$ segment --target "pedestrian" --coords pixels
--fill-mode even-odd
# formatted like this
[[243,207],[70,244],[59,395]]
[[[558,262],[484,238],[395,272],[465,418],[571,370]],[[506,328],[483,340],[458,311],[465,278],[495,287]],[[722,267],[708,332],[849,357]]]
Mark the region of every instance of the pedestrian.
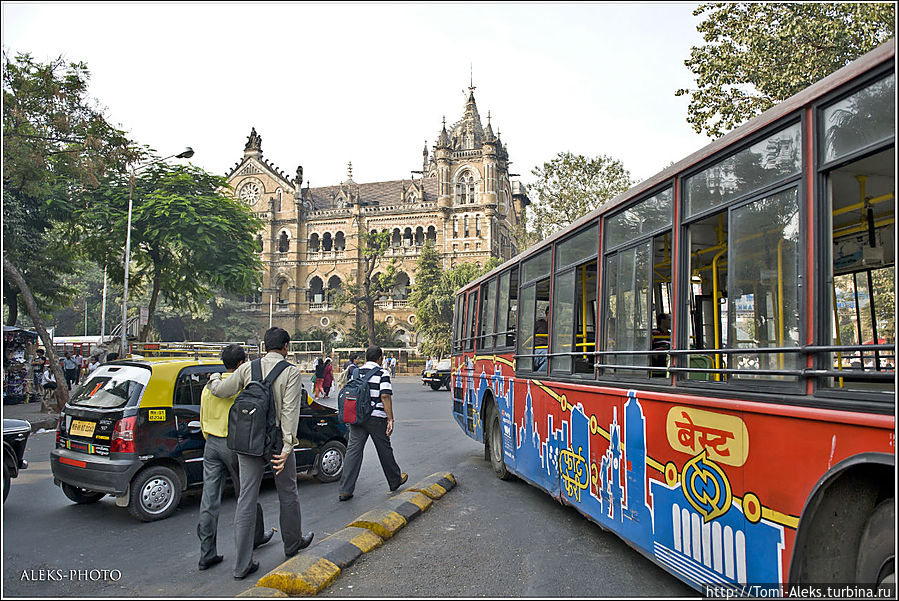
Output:
[[[203,456],[203,484],[197,529],[200,545],[199,570],[205,570],[223,561],[223,556],[216,553],[217,528],[222,495],[226,477],[230,475],[235,490],[240,492],[240,483],[237,453],[228,448],[227,443],[229,412],[236,396],[215,397],[207,386],[201,393],[200,418],[201,430],[206,441]],[[227,371],[221,376],[224,380],[246,361],[246,353],[239,344],[230,344],[221,351],[221,359]],[[256,503],[254,549],[270,542],[275,530],[265,531],[261,504]]]
[[67,388],[71,390],[73,385],[78,384],[78,377],[80,369],[73,358],[71,352],[66,351],[63,358],[61,359],[61,363],[66,379]]
[[344,468],[338,489],[340,501],[351,500],[363,459],[364,448],[369,436],[373,439],[381,466],[388,483],[390,492],[395,491],[407,481],[408,474],[401,471],[395,459],[390,439],[395,423],[392,405],[392,388],[389,370],[382,368],[379,364],[384,356],[380,347],[373,345],[366,350],[366,362],[359,370],[358,377],[366,378],[372,370],[378,370],[368,379],[371,402],[373,406],[371,417],[361,424],[348,424],[349,436]]
[[84,360],[79,346],[75,351],[73,358],[76,365],[77,373],[77,379],[76,383],[80,383],[82,378],[82,373],[84,370]]
[[44,398],[46,402],[50,401],[54,395],[57,388],[57,383],[54,372],[50,367],[49,360],[45,365],[41,380],[41,384],[44,392]]
[[[292,448],[300,442],[296,438],[302,397],[301,372],[291,364],[278,375],[271,387],[276,416],[281,428],[283,442],[280,451],[271,457],[271,464],[278,493],[280,529],[286,557],[292,557],[310,544],[314,536],[313,531],[303,537],[300,502],[297,487],[296,458]],[[240,484],[235,521],[236,557],[234,567],[234,578],[242,579],[258,570],[260,564],[253,560],[253,547],[256,507],[262,478],[269,458],[238,454]],[[290,335],[281,327],[271,327],[264,335],[265,354],[261,359],[262,377],[266,376],[277,364],[286,359]],[[229,378],[222,379],[220,374],[212,374],[207,386],[213,395],[224,397],[236,396],[252,379],[252,362],[246,362],[235,370]]]
[[99,357],[96,354],[90,357],[87,369],[87,377],[89,377],[100,365]]
[[338,392],[345,386],[349,380],[358,374],[358,353],[351,353],[348,360],[343,366],[340,373],[337,378],[336,381]]
[[391,377],[392,379],[395,375],[396,367],[397,362],[396,357],[391,356],[389,359],[390,367]]
[[323,394],[324,370],[325,364],[322,358],[318,357],[315,364],[314,370],[314,376],[315,380],[313,388],[313,397],[316,399],[320,398]]
[[331,398],[329,396],[333,381],[333,370],[331,362],[331,358],[327,358],[324,363],[322,388],[323,392],[323,398]]
[[33,388],[36,395],[40,393],[42,386],[42,381],[44,369],[48,362],[46,358],[44,349],[36,349],[35,355],[32,358]]

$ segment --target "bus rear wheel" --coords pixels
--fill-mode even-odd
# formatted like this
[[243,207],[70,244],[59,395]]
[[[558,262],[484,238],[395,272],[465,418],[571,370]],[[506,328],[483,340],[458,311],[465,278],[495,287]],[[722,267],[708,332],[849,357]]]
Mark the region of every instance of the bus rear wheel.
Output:
[[857,561],[856,574],[856,582],[860,584],[868,584],[879,585],[895,583],[895,569],[894,565],[895,549],[895,506],[894,499],[887,499],[876,506],[866,523],[862,533]]
[[491,405],[488,409],[487,418],[487,430],[485,440],[491,465],[498,478],[505,480],[510,480],[513,476],[504,465],[502,433],[498,412],[495,405]]

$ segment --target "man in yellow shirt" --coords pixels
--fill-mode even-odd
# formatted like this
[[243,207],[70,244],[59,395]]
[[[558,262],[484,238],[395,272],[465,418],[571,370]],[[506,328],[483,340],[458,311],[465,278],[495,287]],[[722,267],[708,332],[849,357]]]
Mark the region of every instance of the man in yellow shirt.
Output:
[[[203,484],[197,533],[201,543],[201,552],[199,562],[199,569],[204,570],[223,561],[223,556],[216,553],[216,543],[217,525],[222,495],[226,476],[230,475],[235,491],[239,491],[240,487],[237,454],[227,447],[228,421],[229,411],[238,393],[226,398],[214,396],[208,388],[204,387],[201,398],[200,417],[202,431],[206,440],[204,449],[203,470]],[[238,344],[231,344],[223,349],[221,357],[227,371],[221,378],[225,378],[246,361],[245,351]],[[264,531],[263,517],[261,505],[257,502],[254,549],[270,541],[273,535],[273,530]]]

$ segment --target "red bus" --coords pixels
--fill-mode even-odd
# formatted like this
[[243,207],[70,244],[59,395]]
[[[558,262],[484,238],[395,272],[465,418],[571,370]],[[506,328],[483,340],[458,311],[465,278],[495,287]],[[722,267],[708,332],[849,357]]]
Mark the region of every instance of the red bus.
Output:
[[773,586],[895,582],[895,83],[894,44],[892,40],[628,191],[458,291],[453,336],[453,416],[466,434],[485,445],[485,455],[500,478],[520,477],[619,536],[651,560],[705,594],[769,594],[751,586]]

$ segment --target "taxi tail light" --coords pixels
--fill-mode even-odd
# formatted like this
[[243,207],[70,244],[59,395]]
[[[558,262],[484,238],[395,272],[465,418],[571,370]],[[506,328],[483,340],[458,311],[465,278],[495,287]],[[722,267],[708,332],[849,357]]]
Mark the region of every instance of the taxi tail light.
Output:
[[110,452],[129,453],[135,452],[134,439],[134,433],[137,417],[134,416],[120,419],[116,422],[114,430],[112,434]]

